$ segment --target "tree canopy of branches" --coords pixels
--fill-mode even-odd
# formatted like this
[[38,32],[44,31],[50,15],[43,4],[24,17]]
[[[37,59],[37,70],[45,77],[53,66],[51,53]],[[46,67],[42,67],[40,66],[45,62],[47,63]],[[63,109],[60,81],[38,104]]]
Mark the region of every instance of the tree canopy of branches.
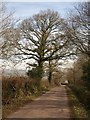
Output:
[[18,51],[17,55],[22,56],[23,54],[24,59],[34,59],[32,60],[36,62],[33,64],[27,63],[31,66],[38,68],[41,72],[41,76],[42,78],[43,64],[46,60],[47,61],[55,59],[59,59],[59,58],[64,56],[64,55],[68,54],[68,49],[67,44],[68,46],[68,40],[66,36],[65,35],[66,30],[67,26],[67,23],[62,19],[58,13],[58,12],[53,11],[49,10],[45,10],[47,11],[42,11],[34,16],[24,20],[22,22],[20,25],[20,39],[16,44],[19,51]]
[[13,41],[16,39],[18,38],[16,36],[19,34],[15,34],[16,32],[14,29],[14,27],[18,21],[19,20],[15,20],[13,16],[14,12],[11,12],[7,10],[7,7],[5,3],[2,3],[0,6],[0,46],[1,50],[0,53],[0,57],[1,59],[5,59],[9,57],[9,55],[10,57],[14,46]]
[[53,74],[53,73],[57,71],[58,70],[59,71],[60,70],[59,65],[63,64],[58,60],[57,59],[55,60],[50,61],[49,59],[48,63],[46,63],[48,62],[44,63],[44,72],[45,70],[48,78],[48,81],[51,85]]
[[71,36],[69,36],[72,43],[73,46],[74,44],[74,46],[80,54],[84,54],[88,59],[87,63],[86,63],[82,69],[83,69],[83,78],[87,79],[88,83],[90,79],[89,80],[90,76],[90,12],[89,14],[90,8],[90,2],[82,2],[84,3],[80,3],[77,8],[76,6],[75,9],[75,14],[74,12],[72,16],[71,14],[69,21],[70,19],[69,24],[71,29],[68,30],[70,30],[69,35]]
[[70,35],[71,33],[72,42],[81,53],[86,54],[89,58],[90,56],[90,31],[89,33],[90,29],[90,15],[89,11],[90,7],[90,2],[84,2],[86,3],[81,3],[77,6],[79,7],[75,7],[75,11],[74,12],[76,13],[72,13],[74,14],[70,16],[70,22],[69,20],[70,24],[69,22],[71,28]]

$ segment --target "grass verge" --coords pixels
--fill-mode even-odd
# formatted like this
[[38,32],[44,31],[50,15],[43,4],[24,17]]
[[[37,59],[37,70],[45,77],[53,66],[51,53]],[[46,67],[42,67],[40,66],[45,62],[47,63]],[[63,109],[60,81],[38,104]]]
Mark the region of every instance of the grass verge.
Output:
[[9,104],[3,105],[2,108],[2,118],[5,118],[10,114],[16,111],[21,107],[22,107],[27,104],[31,102],[38,96],[40,95],[32,95],[30,96],[26,96],[25,98],[25,96],[17,98],[12,99]]
[[80,103],[78,99],[69,87],[66,87],[68,97],[69,101],[69,105],[71,110],[71,117],[74,118],[84,118],[88,120],[89,120],[88,113],[84,107],[84,105]]

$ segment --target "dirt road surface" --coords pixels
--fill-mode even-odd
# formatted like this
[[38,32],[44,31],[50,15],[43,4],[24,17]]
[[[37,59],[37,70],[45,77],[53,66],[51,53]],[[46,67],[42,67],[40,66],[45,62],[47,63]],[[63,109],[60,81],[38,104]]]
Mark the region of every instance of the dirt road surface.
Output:
[[65,86],[61,86],[59,87],[53,88],[53,89],[45,94],[44,94],[36,99],[36,100],[32,102],[21,108],[17,111],[9,116],[7,117],[10,118],[70,118],[70,111],[68,103],[68,100],[65,88]]

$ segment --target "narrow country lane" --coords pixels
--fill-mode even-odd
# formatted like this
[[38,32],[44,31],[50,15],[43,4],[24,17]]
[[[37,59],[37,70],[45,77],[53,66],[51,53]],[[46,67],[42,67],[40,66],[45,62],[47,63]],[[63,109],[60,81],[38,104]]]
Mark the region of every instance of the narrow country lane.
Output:
[[10,118],[70,118],[70,111],[69,107],[68,102],[67,94],[64,86],[60,86],[60,87],[53,88],[53,89],[45,94],[44,94],[36,99],[36,100],[29,104],[28,104],[25,106],[21,108],[16,112],[12,114],[9,116],[7,117]]

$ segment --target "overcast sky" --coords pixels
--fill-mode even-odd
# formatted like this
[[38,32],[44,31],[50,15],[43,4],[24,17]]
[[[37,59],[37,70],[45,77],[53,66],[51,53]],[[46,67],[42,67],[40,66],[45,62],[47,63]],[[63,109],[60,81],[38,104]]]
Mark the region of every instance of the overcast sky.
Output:
[[67,17],[67,13],[70,9],[73,10],[74,6],[78,4],[77,2],[9,2],[8,1],[7,6],[8,11],[15,11],[14,17],[15,16],[17,18],[18,18],[22,19],[27,18],[33,15],[38,13],[42,10],[46,10],[49,9],[57,11],[60,13],[61,17]]
[[[3,1],[7,1],[7,2],[85,2],[85,1],[88,2],[89,0],[3,0]],[[2,1],[2,0],[1,0]]]

